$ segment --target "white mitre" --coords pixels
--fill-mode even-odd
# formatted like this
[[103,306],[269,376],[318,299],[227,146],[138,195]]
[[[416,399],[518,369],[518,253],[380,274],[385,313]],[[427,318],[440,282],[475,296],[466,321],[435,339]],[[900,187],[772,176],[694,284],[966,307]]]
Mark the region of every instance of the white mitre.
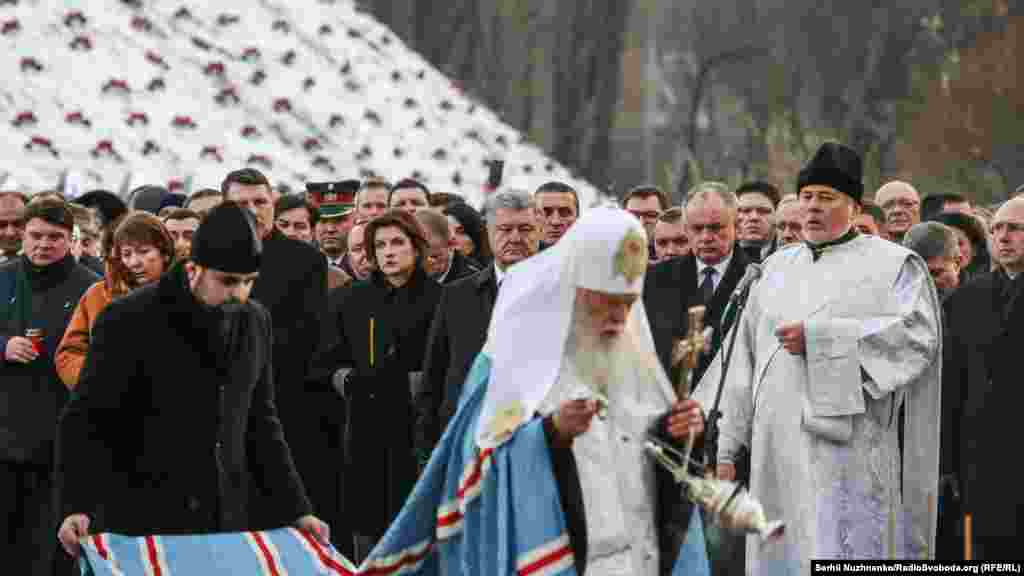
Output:
[[[510,268],[501,286],[483,351],[491,360],[491,372],[477,430],[477,443],[483,448],[499,446],[535,413],[558,378],[564,360],[572,322],[577,287],[609,294],[642,294],[648,259],[648,240],[641,222],[628,212],[616,207],[597,207],[585,212],[556,245]],[[643,302],[638,301],[633,307],[625,330],[635,340],[642,357],[650,360],[647,373],[656,375],[657,382],[651,382],[674,400],[671,385],[658,364]]]

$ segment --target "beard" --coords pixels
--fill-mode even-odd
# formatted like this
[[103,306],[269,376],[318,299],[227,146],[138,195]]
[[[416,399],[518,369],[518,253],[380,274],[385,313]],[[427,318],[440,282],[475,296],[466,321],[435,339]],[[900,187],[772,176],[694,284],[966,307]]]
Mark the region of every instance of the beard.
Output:
[[635,380],[637,374],[638,358],[632,335],[628,330],[614,338],[602,338],[585,322],[581,320],[583,314],[577,313],[567,346],[567,355],[572,361],[577,378],[581,382],[607,398],[615,387]]

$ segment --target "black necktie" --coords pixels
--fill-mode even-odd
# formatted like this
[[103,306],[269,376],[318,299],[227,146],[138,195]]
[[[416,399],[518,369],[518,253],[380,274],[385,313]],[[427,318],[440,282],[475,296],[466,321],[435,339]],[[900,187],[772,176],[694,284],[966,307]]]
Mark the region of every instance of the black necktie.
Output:
[[711,299],[714,293],[714,278],[715,268],[708,266],[703,271],[704,279],[699,287],[699,291],[702,303],[706,305]]

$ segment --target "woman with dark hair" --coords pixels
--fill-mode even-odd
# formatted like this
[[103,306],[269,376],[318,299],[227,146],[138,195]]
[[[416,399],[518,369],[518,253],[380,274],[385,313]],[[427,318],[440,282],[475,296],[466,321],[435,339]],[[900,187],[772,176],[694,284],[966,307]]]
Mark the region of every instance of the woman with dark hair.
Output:
[[472,260],[481,268],[485,268],[490,265],[493,259],[483,219],[479,212],[463,202],[454,202],[444,207],[444,214],[449,217],[449,222],[457,248],[463,255]]
[[338,330],[335,343],[325,354],[321,366],[335,375],[335,381],[347,400],[347,428],[345,432],[345,514],[351,519],[357,559],[363,557],[381,536],[399,511],[415,482],[416,466],[413,451],[413,426],[412,391],[419,383],[427,335],[441,291],[441,286],[427,276],[423,264],[428,251],[427,236],[414,216],[402,210],[391,209],[369,222],[365,232],[367,255],[375,269],[367,280],[340,289],[336,323]]
[[105,263],[105,278],[90,287],[81,297],[55,354],[55,361],[58,375],[67,388],[72,390],[77,386],[79,374],[84,364],[93,325],[101,311],[113,300],[136,288],[155,282],[174,262],[174,243],[169,233],[157,217],[147,212],[129,212],[122,216],[114,231]]
[[960,262],[960,285],[964,285],[976,276],[987,273],[991,270],[991,264],[992,260],[988,248],[988,235],[981,220],[972,215],[955,212],[945,212],[937,215],[930,219],[951,227],[956,233],[961,255]]

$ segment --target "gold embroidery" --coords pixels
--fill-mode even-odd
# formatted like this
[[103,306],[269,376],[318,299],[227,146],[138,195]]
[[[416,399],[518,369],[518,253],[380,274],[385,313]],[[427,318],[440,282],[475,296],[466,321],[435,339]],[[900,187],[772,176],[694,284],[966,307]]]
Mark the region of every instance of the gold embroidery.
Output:
[[520,402],[516,401],[498,409],[493,417],[489,426],[489,432],[492,439],[501,442],[511,436],[523,421],[523,407]]
[[646,269],[648,261],[648,249],[643,235],[637,229],[631,229],[621,241],[619,249],[615,255],[614,272],[618,275],[624,276],[628,283],[632,283],[643,274]]

